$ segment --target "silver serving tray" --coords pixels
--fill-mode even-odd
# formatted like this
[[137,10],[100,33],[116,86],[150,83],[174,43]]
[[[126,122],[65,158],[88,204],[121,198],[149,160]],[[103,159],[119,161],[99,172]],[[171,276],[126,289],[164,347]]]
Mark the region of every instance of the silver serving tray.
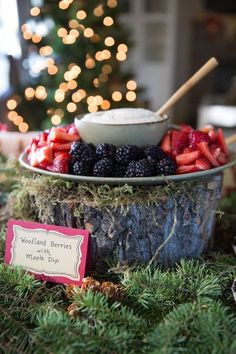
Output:
[[218,173],[232,166],[236,165],[236,152],[230,152],[230,162],[222,166],[211,169],[210,170],[184,174],[180,175],[161,176],[147,177],[119,178],[111,177],[103,177],[83,176],[79,176],[67,174],[56,173],[41,169],[30,166],[27,158],[27,154],[25,152],[20,155],[19,160],[20,165],[29,170],[33,172],[52,177],[82,183],[102,184],[115,185],[122,185],[126,184],[131,185],[156,185],[165,184],[169,181],[177,182],[181,182],[188,181],[217,174]]

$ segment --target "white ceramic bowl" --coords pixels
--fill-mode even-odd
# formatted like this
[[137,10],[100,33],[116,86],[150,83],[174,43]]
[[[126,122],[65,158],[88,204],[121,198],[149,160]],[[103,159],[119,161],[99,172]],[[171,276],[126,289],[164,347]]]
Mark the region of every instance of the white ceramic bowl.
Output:
[[135,145],[140,147],[144,147],[150,145],[155,145],[159,143],[168,128],[168,117],[166,116],[160,117],[156,116],[157,121],[151,121],[145,122],[145,119],[140,119],[140,122],[120,123],[118,124],[106,122],[95,122],[80,120],[84,117],[75,117],[75,125],[79,132],[82,141],[96,145],[103,143],[108,143],[117,146],[128,144]]

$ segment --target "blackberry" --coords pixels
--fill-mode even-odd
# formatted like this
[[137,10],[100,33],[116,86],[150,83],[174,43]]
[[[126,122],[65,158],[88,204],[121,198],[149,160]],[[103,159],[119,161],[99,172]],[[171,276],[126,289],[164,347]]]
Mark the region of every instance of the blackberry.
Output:
[[147,147],[144,152],[145,156],[149,159],[157,161],[159,161],[167,156],[165,154],[163,151],[160,147],[156,145],[152,145],[152,146]]
[[92,169],[91,164],[88,163],[84,161],[78,161],[74,163],[73,168],[73,174],[83,176],[88,176],[92,174]]
[[157,164],[157,168],[158,174],[166,176],[170,175],[174,175],[176,172],[176,165],[174,161],[169,157],[165,157],[164,159],[160,160]]
[[119,164],[128,165],[131,161],[135,161],[140,159],[142,155],[142,154],[141,150],[137,147],[133,145],[125,145],[116,149],[116,160]]
[[96,149],[96,154],[98,158],[99,159],[108,158],[115,159],[116,147],[114,145],[110,144],[109,144],[103,143],[105,144],[99,144]]
[[151,175],[154,176],[156,176],[158,174],[157,165],[157,161],[150,158],[147,158],[147,160],[150,166],[151,171]]
[[143,159],[138,161],[133,161],[128,165],[125,177],[149,177],[153,174],[152,173],[151,167],[147,159]]
[[115,164],[114,173],[114,177],[124,177],[126,173],[127,167],[126,165]]
[[72,158],[77,160],[78,161],[85,161],[90,163],[94,163],[96,159],[95,148],[93,144],[89,144],[80,142],[74,142],[71,147],[70,154]]
[[94,176],[103,177],[111,177],[113,174],[114,169],[114,165],[113,160],[108,158],[103,158],[105,159],[100,160],[97,162],[95,164],[93,168],[93,174]]

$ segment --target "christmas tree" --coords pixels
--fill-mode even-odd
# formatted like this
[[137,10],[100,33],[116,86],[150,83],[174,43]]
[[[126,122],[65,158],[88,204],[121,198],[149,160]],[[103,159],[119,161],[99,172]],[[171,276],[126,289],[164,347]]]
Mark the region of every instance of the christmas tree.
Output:
[[98,1],[96,0],[84,1],[63,0],[59,1],[45,0],[41,7],[35,6],[30,9],[31,18],[21,28],[23,36],[28,46],[29,57],[23,63],[29,74],[29,84],[20,89],[18,94],[10,98],[7,103],[8,117],[18,128],[22,132],[32,129],[39,128],[71,122],[76,115],[86,112],[95,112],[99,110],[107,110],[111,108],[135,106],[137,84],[132,78],[130,73],[126,74],[122,69],[122,64],[127,58],[128,47],[127,34],[123,26],[119,22],[119,15],[122,11],[122,4],[115,0]]

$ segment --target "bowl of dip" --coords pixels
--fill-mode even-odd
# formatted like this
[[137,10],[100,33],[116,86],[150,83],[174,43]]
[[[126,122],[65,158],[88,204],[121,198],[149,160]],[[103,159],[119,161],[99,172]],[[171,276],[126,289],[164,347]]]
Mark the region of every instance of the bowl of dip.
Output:
[[119,109],[114,109],[107,111],[103,111],[87,114],[82,117],[75,117],[75,125],[83,142],[97,145],[103,143],[112,144],[116,146],[127,145],[125,144],[135,145],[139,147],[144,147],[150,145],[155,145],[159,143],[168,128],[168,116],[160,116],[149,110],[138,108],[123,108]]

